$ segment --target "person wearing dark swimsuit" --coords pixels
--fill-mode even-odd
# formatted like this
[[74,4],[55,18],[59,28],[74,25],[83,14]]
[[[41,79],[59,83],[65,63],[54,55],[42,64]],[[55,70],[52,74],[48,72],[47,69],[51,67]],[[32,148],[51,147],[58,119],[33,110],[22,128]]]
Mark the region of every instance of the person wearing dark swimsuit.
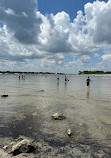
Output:
[[90,85],[90,80],[92,82],[89,78],[89,76],[86,81],[87,87],[91,86]]

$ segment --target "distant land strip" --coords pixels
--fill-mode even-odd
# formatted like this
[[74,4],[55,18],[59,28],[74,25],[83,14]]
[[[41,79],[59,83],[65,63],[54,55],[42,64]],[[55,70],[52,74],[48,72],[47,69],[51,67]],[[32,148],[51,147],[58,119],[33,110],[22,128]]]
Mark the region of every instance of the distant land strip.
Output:
[[28,72],[14,71],[0,71],[0,73],[4,74],[8,73],[9,74],[16,74],[14,73],[23,74],[52,74],[65,75],[65,73],[59,73],[45,72]]
[[101,71],[79,71],[78,75],[81,75],[88,74],[86,75],[90,74],[88,75],[93,74],[99,74],[97,75],[101,74],[99,75],[104,74],[111,74],[111,71],[105,71],[107,72]]
[[[65,73],[61,73],[47,72],[29,72],[23,71],[25,72],[19,71],[0,71],[1,74],[41,74],[45,75],[49,74],[56,75],[66,75]],[[101,71],[79,71],[78,75],[94,75],[92,74],[100,75],[107,74],[111,74],[111,71],[105,71],[107,72]],[[68,75],[74,75],[76,74],[66,74]]]

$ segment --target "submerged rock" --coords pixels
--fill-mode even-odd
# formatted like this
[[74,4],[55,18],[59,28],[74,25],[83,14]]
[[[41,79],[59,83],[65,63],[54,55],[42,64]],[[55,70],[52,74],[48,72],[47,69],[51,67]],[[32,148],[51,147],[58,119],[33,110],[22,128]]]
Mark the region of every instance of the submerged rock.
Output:
[[20,121],[27,118],[25,113],[24,113],[18,112],[20,113],[16,113],[16,120],[19,121]]
[[52,115],[52,118],[55,120],[62,120],[66,118],[63,114],[60,114],[56,113]]
[[1,97],[8,97],[8,95],[1,95]]
[[23,140],[22,140],[18,142],[15,142],[17,143],[13,145],[11,151],[11,152],[14,156],[19,154],[22,153],[29,153],[34,151],[35,150],[35,146],[31,140],[25,139]]
[[44,92],[44,90],[40,90],[37,92]]
[[34,118],[35,117],[39,116],[39,113],[37,112],[35,112],[31,114]]
[[68,136],[72,136],[73,133],[71,129],[68,129],[67,132]]
[[79,123],[78,126],[85,126],[85,124],[83,123]]
[[8,146],[6,144],[3,148],[3,150],[7,150],[8,148]]

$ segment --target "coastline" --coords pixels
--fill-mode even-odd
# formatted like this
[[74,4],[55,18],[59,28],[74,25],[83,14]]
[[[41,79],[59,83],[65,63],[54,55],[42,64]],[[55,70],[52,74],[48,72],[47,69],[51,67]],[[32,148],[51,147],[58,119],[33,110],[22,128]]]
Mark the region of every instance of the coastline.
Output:
[[80,70],[78,74],[76,74],[70,73],[72,74],[65,73],[59,72],[61,73],[53,72],[33,72],[19,71],[0,71],[0,74],[36,74],[41,75],[39,74],[44,75],[68,75],[83,76],[111,76],[111,72],[106,72],[102,71],[98,72],[100,71],[83,71],[82,73]]

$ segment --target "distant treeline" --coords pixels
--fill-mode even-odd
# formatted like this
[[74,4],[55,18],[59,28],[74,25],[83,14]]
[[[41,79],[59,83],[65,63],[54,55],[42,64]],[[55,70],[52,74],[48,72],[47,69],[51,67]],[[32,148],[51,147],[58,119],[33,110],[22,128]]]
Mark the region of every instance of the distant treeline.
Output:
[[27,72],[13,71],[0,71],[0,73],[5,74],[5,73],[12,74],[18,73],[19,74],[53,74],[64,75],[64,73],[59,73],[45,72]]
[[101,71],[79,71],[78,75],[79,73],[79,75],[86,74],[111,74],[111,71],[105,71],[107,72]]

